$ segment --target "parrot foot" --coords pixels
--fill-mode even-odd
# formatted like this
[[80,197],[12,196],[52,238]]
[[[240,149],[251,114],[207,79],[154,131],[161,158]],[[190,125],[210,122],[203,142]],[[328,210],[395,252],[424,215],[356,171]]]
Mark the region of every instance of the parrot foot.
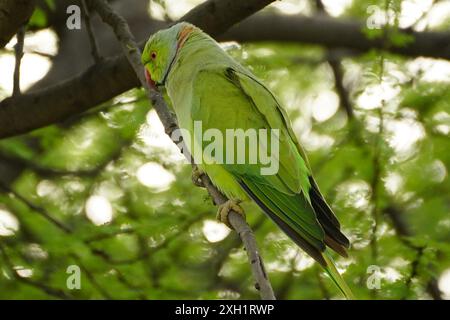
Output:
[[228,216],[231,210],[241,215],[244,219],[246,218],[244,210],[238,204],[242,201],[234,200],[229,200],[224,203],[220,205],[219,205],[216,217],[217,219],[218,220],[226,225],[230,228],[233,229],[229,221]]
[[204,187],[202,180],[201,182],[201,177],[204,173],[199,168],[195,166],[192,171],[191,179],[192,179],[193,184],[199,187]]

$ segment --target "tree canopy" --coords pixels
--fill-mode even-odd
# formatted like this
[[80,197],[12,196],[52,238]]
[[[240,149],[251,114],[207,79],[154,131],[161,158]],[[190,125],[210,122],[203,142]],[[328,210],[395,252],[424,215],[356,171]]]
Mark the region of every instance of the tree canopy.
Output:
[[[215,220],[216,207],[205,189],[192,186],[191,167],[164,131],[163,126],[110,29],[95,12],[89,1],[0,1],[0,9],[20,14],[14,25],[0,16],[0,22],[10,26],[0,29],[0,161],[0,299],[253,299],[259,297],[239,235]],[[321,190],[338,216],[344,232],[352,243],[348,258],[335,257],[338,267],[358,299],[444,299],[450,297],[450,87],[450,5],[449,1],[377,0],[314,1],[310,0],[249,1],[247,6],[239,5],[242,1],[114,0],[111,6],[126,19],[140,46],[151,33],[181,19],[196,24],[217,39],[232,56],[255,73],[277,95],[289,114],[295,132],[304,147]],[[322,269],[279,230],[256,206],[250,205],[245,209],[277,299],[333,299],[342,297]],[[67,29],[67,8],[72,3],[82,8],[82,29]],[[82,288],[71,288],[72,265],[80,270]],[[23,51],[21,70],[14,75],[14,66]],[[21,32],[25,39],[20,49]]]

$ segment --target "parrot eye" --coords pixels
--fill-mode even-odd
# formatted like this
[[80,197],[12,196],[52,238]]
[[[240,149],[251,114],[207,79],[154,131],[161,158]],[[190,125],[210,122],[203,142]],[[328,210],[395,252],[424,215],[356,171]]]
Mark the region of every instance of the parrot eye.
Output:
[[154,52],[151,52],[151,59],[155,60],[153,59],[155,59],[157,55],[156,52],[152,51]]

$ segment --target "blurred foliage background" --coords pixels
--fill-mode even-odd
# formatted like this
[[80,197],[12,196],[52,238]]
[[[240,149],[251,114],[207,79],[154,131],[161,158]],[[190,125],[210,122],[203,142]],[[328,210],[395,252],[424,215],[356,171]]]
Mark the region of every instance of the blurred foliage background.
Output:
[[[245,253],[237,235],[214,220],[216,210],[204,190],[192,186],[189,166],[164,134],[162,126],[141,90],[135,89],[68,121],[0,142],[0,299],[217,299],[258,299]],[[224,43],[225,49],[262,79],[279,97],[290,115],[294,129],[306,149],[317,180],[352,243],[349,259],[337,258],[337,264],[357,297],[361,299],[434,299],[450,297],[450,188],[448,173],[450,165],[450,65],[449,61],[424,58],[407,58],[378,51],[357,54],[343,50],[328,50],[317,46],[272,42],[253,44]],[[321,268],[302,252],[255,207],[249,207],[247,216],[256,236],[278,299],[332,299],[342,298]],[[447,30],[450,22],[449,1],[391,1],[344,0],[323,2],[326,12],[335,17],[367,20],[367,6],[375,4],[390,15],[390,28],[409,27],[418,30]],[[160,1],[151,2],[149,12],[157,19],[175,19],[201,1]],[[289,13],[318,14],[315,1],[280,1],[266,9]],[[8,97],[12,54],[8,49],[0,51],[0,97]],[[46,72],[37,62],[23,60],[22,81],[34,82]],[[81,290],[69,290],[66,285],[70,264],[81,268]],[[36,31],[28,38],[48,29],[45,11],[37,9],[30,23]],[[48,48],[55,39],[51,32],[44,35],[43,46]],[[377,37],[381,29],[366,29],[367,36]],[[51,66],[51,57],[35,56]],[[398,43],[407,42],[405,37],[394,37]],[[370,287],[379,280],[378,290]],[[27,65],[36,72],[27,73]]]

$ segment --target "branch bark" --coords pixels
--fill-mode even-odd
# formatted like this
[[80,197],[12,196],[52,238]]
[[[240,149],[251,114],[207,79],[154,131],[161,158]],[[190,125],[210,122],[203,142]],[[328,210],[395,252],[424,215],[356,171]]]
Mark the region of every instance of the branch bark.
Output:
[[35,0],[0,0],[0,48],[3,48],[17,32],[27,21],[30,17],[33,11],[35,3]]
[[15,280],[21,282],[30,286],[38,289],[42,291],[46,294],[54,297],[58,299],[67,300],[72,300],[73,296],[67,294],[62,290],[50,287],[46,284],[31,280],[27,278],[19,276],[10,259],[4,247],[0,241],[0,255],[3,259],[4,264],[6,267],[8,272],[13,276]]
[[242,42],[272,41],[299,42],[320,45],[330,48],[347,48],[359,51],[367,51],[371,49],[380,49],[409,57],[424,56],[434,58],[450,59],[450,32],[416,32],[412,30],[397,30],[403,34],[411,36],[413,41],[404,46],[395,46],[387,44],[384,38],[369,39],[363,32],[365,27],[364,23],[354,20],[338,19],[322,15],[313,16],[272,14],[271,15],[257,14],[230,29],[221,39],[228,40],[236,40]]
[[[148,86],[143,73],[143,67],[140,61],[141,54],[138,46],[133,37],[125,20],[120,16],[116,14],[105,0],[89,0],[90,4],[98,13],[104,22],[110,25],[113,29],[118,40],[121,44],[123,50],[128,60],[135,72],[142,86],[146,91],[166,131],[170,135],[177,127],[176,122],[173,118],[161,94]],[[275,299],[274,293],[266,273],[263,262],[259,254],[255,238],[251,229],[242,216],[231,210],[229,217],[230,223],[241,238],[246,249],[256,283],[255,287],[260,293],[261,299]],[[206,175],[201,175],[202,182],[216,204],[222,204],[228,200],[212,183]],[[206,19],[207,23],[210,23],[210,27],[214,30],[222,31],[222,25],[217,25],[215,21]],[[252,1],[259,5],[271,1]],[[209,6],[207,1],[207,6],[208,10],[216,10],[215,6]],[[244,6],[244,12],[249,9]],[[212,0],[210,3],[216,3]],[[221,21],[225,24],[227,22]]]

